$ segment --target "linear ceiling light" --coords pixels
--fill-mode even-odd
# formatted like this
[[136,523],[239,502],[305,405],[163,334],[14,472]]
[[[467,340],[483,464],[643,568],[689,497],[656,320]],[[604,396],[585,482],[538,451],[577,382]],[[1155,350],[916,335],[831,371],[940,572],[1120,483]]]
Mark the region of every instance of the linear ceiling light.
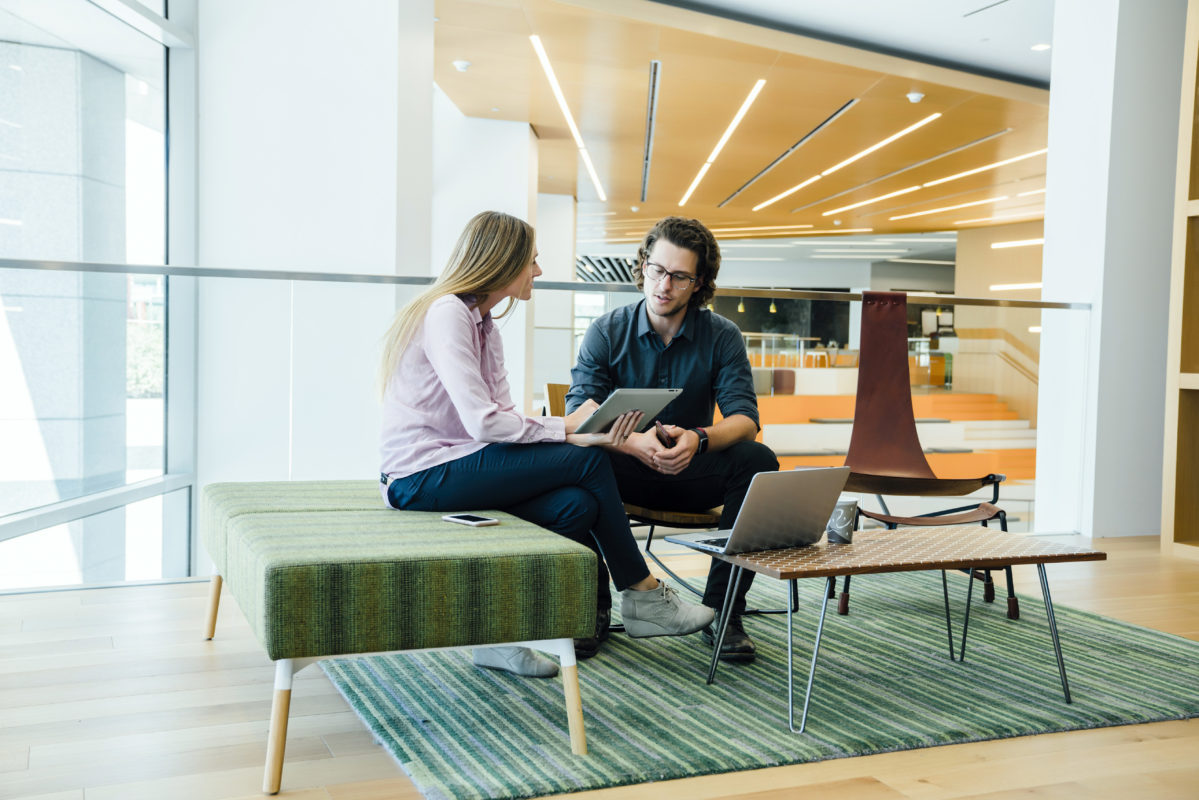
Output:
[[[844,113],[859,102],[859,98],[853,98],[844,104],[835,112],[810,131],[724,200],[718,204],[718,208],[722,208],[741,193],[776,167],[819,132],[827,127]],[[786,196],[788,192],[755,208],[754,211]],[[794,191],[807,184],[803,184],[790,191]],[[816,179],[812,178],[808,183]]]
[[737,127],[740,123],[765,84],[765,79],[759,79],[749,93],[704,164],[700,169],[695,178],[678,204],[680,207],[686,204],[692,194]]
[[842,254],[865,253],[877,255],[897,255],[906,252],[907,249],[891,248],[886,249],[858,250],[825,249],[812,251],[821,254]]
[[753,207],[752,210],[757,211],[770,205],[819,180],[822,176],[817,174],[781,193]]
[[821,216],[827,216],[887,199],[919,190],[923,186],[915,185],[893,192],[834,209],[829,211],[823,212]]
[[908,171],[928,164],[1011,132],[1011,127],[1001,130],[901,168],[858,185],[825,197],[802,206],[792,209],[790,213],[794,213],[808,208],[854,192]]
[[924,187],[929,187],[958,179],[1030,158],[1047,153],[1047,148],[1043,148],[1038,150],[983,166],[930,181],[923,184]]
[[917,259],[913,258],[892,258],[887,260],[894,263],[926,264],[937,265],[956,265],[956,260]]
[[884,255],[810,255],[809,258],[813,260],[854,260],[891,261]]
[[937,112],[919,121],[873,145],[865,149],[845,160],[821,172],[821,176],[827,176],[883,147],[941,117],[941,113]]
[[1042,288],[1042,282],[1037,282],[1033,283],[997,284],[988,286],[990,291],[1032,290],[1038,290]]
[[892,221],[942,212],[952,210],[984,204],[998,202],[1009,198],[1006,195],[973,202],[938,208],[896,216],[889,217],[889,221]]
[[1030,195],[1042,194],[1046,192],[1046,188],[1039,188],[1041,189],[1032,190],[1018,193],[1016,196],[1019,197],[1032,196]]
[[1044,245],[1044,237],[1024,240],[1014,240],[994,242],[990,245],[991,249],[1000,249],[1029,246]]
[[563,93],[539,36],[531,34],[530,39],[553,92],[568,125],[570,131],[599,198],[601,202],[606,202],[607,198],[595,169],[567,103]]
[[1038,334],[1042,332],[1042,326],[1028,326],[1028,332],[1033,333],[1038,333]]
[[640,198],[641,202],[646,202],[650,172],[658,95],[661,67],[661,62],[653,59],[650,63],[645,135],[641,192]]
[[921,245],[929,243],[957,243],[957,238],[915,238],[911,239],[893,239],[875,240],[880,244],[894,244],[917,245]]
[[795,225],[758,226],[748,227],[735,227],[715,228],[709,229],[714,233],[726,233],[748,231],[774,231],[804,229],[809,229],[813,227],[811,224],[799,224]]
[[[796,230],[764,230],[753,235],[757,237],[772,236],[799,236],[868,233],[874,232],[872,228],[848,228],[844,229],[823,229],[806,231]],[[743,235],[717,235],[716,239],[733,238],[743,238]]]
[[978,218],[956,221],[953,225],[959,225],[986,222],[1042,217],[1044,213],[1043,209],[1034,211],[993,216],[984,218]]

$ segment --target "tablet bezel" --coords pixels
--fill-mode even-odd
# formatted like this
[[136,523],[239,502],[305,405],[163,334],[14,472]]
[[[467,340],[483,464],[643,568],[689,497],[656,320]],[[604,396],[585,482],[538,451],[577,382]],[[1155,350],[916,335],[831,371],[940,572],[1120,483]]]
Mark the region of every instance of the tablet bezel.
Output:
[[644,415],[638,430],[643,431],[651,425],[655,416],[672,401],[681,395],[682,388],[618,388],[605,400],[603,404],[576,429],[576,433],[601,433],[608,429],[620,415],[629,411],[640,410]]

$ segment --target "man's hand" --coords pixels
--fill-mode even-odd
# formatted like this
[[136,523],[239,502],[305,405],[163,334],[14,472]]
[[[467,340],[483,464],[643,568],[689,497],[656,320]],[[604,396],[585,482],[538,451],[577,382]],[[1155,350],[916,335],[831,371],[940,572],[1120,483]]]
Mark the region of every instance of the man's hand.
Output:
[[618,451],[634,457],[651,469],[657,470],[655,460],[659,453],[669,452],[659,441],[655,432],[651,430],[643,433],[635,432],[631,434],[622,447],[618,448]]
[[676,443],[674,447],[668,449],[659,445],[659,451],[653,456],[652,463],[647,463],[651,468],[668,475],[676,475],[688,467],[699,447],[699,437],[694,431],[673,425],[663,426],[666,432]]

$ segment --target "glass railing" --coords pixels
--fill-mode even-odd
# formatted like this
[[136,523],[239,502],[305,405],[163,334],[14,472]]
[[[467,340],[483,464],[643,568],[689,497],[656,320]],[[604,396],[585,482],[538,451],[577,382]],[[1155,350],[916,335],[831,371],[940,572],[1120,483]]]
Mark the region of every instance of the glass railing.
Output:
[[[4,442],[0,471],[0,588],[153,579],[203,573],[207,561],[189,539],[196,485],[225,480],[373,479],[377,475],[379,419],[378,363],[381,341],[396,308],[415,296],[429,279],[172,268],[89,271],[86,265],[40,269],[0,269],[0,378]],[[939,478],[1006,474],[1000,496],[1013,530],[1035,530],[1039,330],[1042,314],[1090,315],[1087,307],[913,295],[909,300],[908,372],[916,426],[928,463]],[[743,332],[762,422],[761,440],[776,452],[783,467],[843,464],[852,432],[859,376],[859,294],[722,288],[712,307],[738,324],[738,304],[804,302],[821,309],[766,332],[759,320]],[[513,398],[530,415],[543,412],[545,383],[568,383],[580,335],[602,311],[640,300],[631,286],[541,282],[529,303],[500,321]],[[194,283],[195,363],[181,367],[164,352],[168,325],[179,323],[164,313],[162,301],[177,279]],[[172,444],[163,420],[171,402],[193,409],[194,465],[183,478],[165,469]],[[195,374],[194,398],[170,397],[163,374],[170,362]],[[916,514],[946,507],[938,499],[886,498],[892,514]],[[98,508],[87,498],[116,497]]]

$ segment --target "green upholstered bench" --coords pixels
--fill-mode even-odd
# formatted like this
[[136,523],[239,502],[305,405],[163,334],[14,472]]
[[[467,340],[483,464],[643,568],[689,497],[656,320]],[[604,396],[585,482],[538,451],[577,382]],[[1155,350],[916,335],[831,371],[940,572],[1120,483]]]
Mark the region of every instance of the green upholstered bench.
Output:
[[219,483],[202,488],[199,513],[201,537],[215,565],[205,635],[213,638],[222,584],[226,584],[277,669],[263,791],[274,795],[280,787],[292,678],[297,671],[320,659],[355,654],[524,643],[559,655],[572,751],[585,755],[586,747],[572,638],[589,636],[594,629],[596,557],[588,548],[502,512],[486,512],[502,521],[499,526],[474,528],[442,522],[440,512],[399,511],[385,507],[377,483],[366,481]]

